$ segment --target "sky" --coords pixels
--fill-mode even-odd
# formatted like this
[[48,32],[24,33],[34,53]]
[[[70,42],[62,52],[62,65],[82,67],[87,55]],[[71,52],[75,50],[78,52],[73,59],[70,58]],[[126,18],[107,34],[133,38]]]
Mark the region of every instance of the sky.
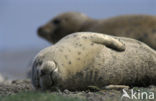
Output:
[[44,24],[58,14],[68,11],[75,11],[82,12],[93,18],[108,18],[114,16],[122,15],[127,14],[145,14],[156,15],[156,0],[0,0],[0,50],[8,49],[11,50],[15,50],[28,48],[41,47],[46,47],[50,45],[48,42],[38,37],[36,33],[37,28],[41,25]]

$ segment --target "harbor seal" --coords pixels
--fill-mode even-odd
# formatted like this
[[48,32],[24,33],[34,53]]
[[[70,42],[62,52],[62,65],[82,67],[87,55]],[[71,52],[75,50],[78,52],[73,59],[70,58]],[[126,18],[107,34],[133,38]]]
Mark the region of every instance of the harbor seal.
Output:
[[128,38],[111,36],[103,34],[98,33],[86,32],[78,32],[80,33],[75,33],[67,36],[62,39],[55,44],[40,51],[36,56],[33,63],[32,70],[32,83],[36,89],[51,89],[58,88],[62,90],[64,89],[75,90],[86,90],[88,86],[92,85],[100,88],[109,85],[114,85],[145,86],[151,84],[156,84],[156,52],[145,44],[139,41],[132,39]]
[[100,20],[91,18],[86,15],[82,13],[76,12],[66,12],[55,17],[46,24],[42,26],[38,29],[38,35],[52,43],[55,43],[65,36],[72,33],[77,32],[82,32],[86,31],[93,32],[106,33],[111,35],[128,37],[136,39],[141,41],[147,44],[151,47],[155,49],[156,49],[156,18],[155,16],[145,15],[129,15],[113,17],[108,19],[104,19]]

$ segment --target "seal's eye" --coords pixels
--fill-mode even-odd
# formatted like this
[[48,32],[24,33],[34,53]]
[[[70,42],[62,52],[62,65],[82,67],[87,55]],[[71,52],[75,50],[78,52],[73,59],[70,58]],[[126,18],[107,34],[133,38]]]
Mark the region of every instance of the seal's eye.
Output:
[[61,23],[62,22],[58,19],[55,19],[51,22],[56,25],[57,25]]
[[38,61],[38,65],[41,66],[42,65],[42,61]]

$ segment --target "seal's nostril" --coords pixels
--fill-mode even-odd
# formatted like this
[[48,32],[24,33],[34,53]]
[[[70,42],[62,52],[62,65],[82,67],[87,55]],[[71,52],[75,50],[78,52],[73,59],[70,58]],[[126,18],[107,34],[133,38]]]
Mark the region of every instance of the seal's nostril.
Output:
[[41,26],[37,31],[38,35],[40,36],[44,36],[45,34],[45,32],[43,28]]
[[42,28],[40,28],[42,27],[38,28],[37,32],[40,34],[41,32],[42,34]]

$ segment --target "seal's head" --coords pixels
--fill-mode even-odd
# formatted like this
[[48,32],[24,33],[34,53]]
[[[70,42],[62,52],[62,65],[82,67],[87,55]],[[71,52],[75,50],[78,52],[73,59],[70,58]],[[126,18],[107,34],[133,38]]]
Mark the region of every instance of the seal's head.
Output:
[[56,67],[56,63],[53,61],[45,61],[47,62],[43,62],[43,63],[39,69],[38,70],[39,80],[39,84],[41,88],[42,89],[46,90],[49,89],[54,86],[57,81],[58,68]]
[[85,15],[85,14],[77,12],[67,12],[62,14],[61,14],[57,16],[50,21],[46,24],[38,28],[38,35],[43,38],[47,40],[52,43],[56,43],[58,41],[63,37],[69,34],[74,32],[78,32],[81,28],[85,21],[88,20],[88,16]]

